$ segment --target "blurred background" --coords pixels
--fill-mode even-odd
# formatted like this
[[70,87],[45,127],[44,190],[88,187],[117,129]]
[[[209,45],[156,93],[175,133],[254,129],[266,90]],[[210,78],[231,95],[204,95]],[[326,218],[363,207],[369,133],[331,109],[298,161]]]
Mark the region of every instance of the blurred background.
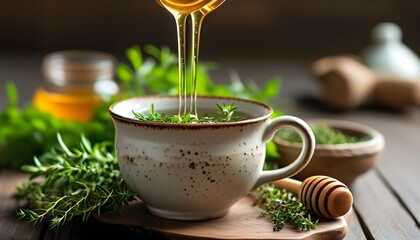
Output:
[[[340,1],[324,0],[311,1],[257,0],[227,0],[220,8],[210,14],[205,21],[202,36],[202,55],[243,55],[249,57],[257,55],[272,55],[277,56],[285,54],[300,55],[315,55],[346,51],[357,52],[369,42],[370,31],[373,26],[381,22],[390,21],[397,23],[403,29],[405,42],[416,50],[420,50],[420,0],[344,0]],[[119,50],[124,49],[133,44],[143,45],[147,43],[175,46],[175,30],[173,17],[152,0],[74,0],[70,1],[50,0],[3,0],[0,12],[0,50],[45,50],[50,51],[71,48],[87,48]]]
[[[227,0],[220,8],[213,12],[205,19],[202,34],[200,60],[219,62],[222,72],[231,68],[239,68],[244,69],[243,75],[249,75],[253,78],[267,78],[277,72],[284,76],[289,70],[276,69],[277,61],[305,61],[309,64],[315,59],[329,55],[343,53],[356,54],[370,42],[370,30],[378,23],[390,21],[399,25],[403,31],[403,41],[416,52],[420,54],[420,0],[343,0],[339,1],[325,0],[286,1],[282,0]],[[52,51],[68,49],[91,49],[108,51],[116,54],[121,59],[125,49],[134,44],[141,46],[151,43],[157,46],[167,45],[176,50],[176,33],[174,20],[171,14],[157,5],[154,0],[75,0],[71,1],[49,0],[3,0],[0,9],[0,83],[10,80],[21,82],[38,81],[41,77],[39,71],[42,56]],[[259,67],[256,74],[248,68],[262,64],[273,64],[266,69]],[[2,91],[0,95],[0,107],[4,99]]]

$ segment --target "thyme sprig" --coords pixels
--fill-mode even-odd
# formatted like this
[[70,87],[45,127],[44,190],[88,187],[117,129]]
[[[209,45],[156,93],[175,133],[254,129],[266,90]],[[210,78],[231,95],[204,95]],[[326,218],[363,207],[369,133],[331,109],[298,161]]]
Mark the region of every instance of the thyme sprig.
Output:
[[225,121],[227,122],[231,121],[233,113],[239,108],[235,106],[235,103],[230,104],[232,105],[226,105],[224,102],[223,105],[219,104],[217,104],[217,105],[219,109],[225,116]]
[[[58,137],[59,147],[55,148],[38,158],[34,158],[35,165],[25,165],[21,169],[31,174],[31,182],[23,184],[17,188],[17,196],[29,199],[29,209],[22,209],[17,213],[20,219],[24,218],[35,224],[39,223],[45,220],[49,220],[49,227],[54,228],[61,225],[75,217],[80,216],[85,222],[90,216],[94,212],[99,215],[103,213],[110,213],[117,215],[122,213],[121,206],[135,199],[135,193],[130,190],[120,174],[117,161],[114,155],[112,142],[103,142],[92,145],[85,137],[81,138],[80,148],[70,150],[63,141],[60,135]],[[35,179],[42,176],[42,180]]]
[[297,195],[289,192],[283,189],[282,190],[277,188],[271,184],[264,184],[257,188],[258,195],[255,199],[254,204],[262,207],[262,216],[266,217],[271,218],[273,225],[273,231],[278,231],[284,228],[286,223],[290,223],[294,224],[301,230],[308,230],[315,229],[318,222],[318,219],[313,220],[309,212],[309,209],[300,202]]

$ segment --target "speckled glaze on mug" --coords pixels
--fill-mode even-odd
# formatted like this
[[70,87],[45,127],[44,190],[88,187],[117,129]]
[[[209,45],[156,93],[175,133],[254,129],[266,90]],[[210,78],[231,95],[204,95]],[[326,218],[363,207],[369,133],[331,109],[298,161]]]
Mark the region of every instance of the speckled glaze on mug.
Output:
[[[200,220],[220,217],[226,214],[232,205],[242,198],[253,188],[267,182],[292,176],[302,170],[308,163],[312,157],[315,145],[314,137],[311,129],[305,122],[298,118],[290,116],[283,116],[271,120],[272,108],[264,104],[235,98],[198,97],[198,107],[204,109],[213,109],[217,108],[216,104],[229,104],[236,103],[237,109],[252,117],[244,121],[212,124],[178,124],[147,122],[136,120],[132,111],[148,114],[152,103],[156,112],[177,112],[179,98],[150,96],[128,99],[115,103],[109,108],[116,130],[116,137],[115,146],[121,172],[124,179],[132,190],[136,191],[152,214],[166,218],[180,220]],[[291,127],[297,130],[303,139],[303,147],[300,155],[294,162],[287,166],[276,170],[262,171],[265,158],[265,143],[272,139],[276,131],[283,127]]]

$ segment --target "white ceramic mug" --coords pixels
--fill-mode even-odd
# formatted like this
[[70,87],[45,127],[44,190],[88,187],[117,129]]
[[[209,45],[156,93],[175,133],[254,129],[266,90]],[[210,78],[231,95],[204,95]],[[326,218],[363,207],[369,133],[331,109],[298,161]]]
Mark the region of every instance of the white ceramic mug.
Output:
[[[290,116],[286,116],[270,119],[272,108],[262,103],[232,98],[198,97],[198,109],[217,109],[216,104],[235,104],[239,110],[250,116],[249,119],[237,122],[202,124],[174,124],[168,123],[146,122],[135,119],[132,111],[148,114],[152,103],[156,112],[177,112],[178,102],[177,97],[164,97],[150,96],[129,99],[115,103],[109,108],[116,128],[116,151],[122,176],[132,190],[136,191],[152,214],[165,218],[181,220],[199,220],[220,217],[226,214],[232,205],[245,196],[255,187],[267,182],[292,176],[302,170],[309,162],[314,152],[315,140],[311,129],[305,122],[298,118]],[[295,161],[288,166],[275,170],[263,171],[263,166],[265,159],[266,142],[272,139],[276,131],[283,127],[291,127],[298,131],[303,140],[301,153]]]

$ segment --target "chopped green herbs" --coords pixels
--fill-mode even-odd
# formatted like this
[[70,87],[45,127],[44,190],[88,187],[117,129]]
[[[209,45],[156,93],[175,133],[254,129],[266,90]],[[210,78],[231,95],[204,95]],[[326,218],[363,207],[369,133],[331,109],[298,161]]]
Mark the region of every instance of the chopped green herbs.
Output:
[[262,207],[262,215],[271,219],[273,224],[273,231],[278,231],[284,228],[286,223],[290,223],[295,225],[301,230],[308,230],[315,229],[319,219],[312,220],[311,216],[307,207],[306,207],[299,201],[298,196],[285,190],[281,190],[277,188],[272,184],[264,184],[257,188],[258,195],[255,199],[255,205],[258,205]]
[[31,180],[41,176],[44,178],[42,181],[34,180],[17,188],[17,196],[24,197],[29,200],[29,205],[31,209],[22,209],[18,212],[19,218],[24,218],[35,224],[39,223],[44,220],[49,221],[51,229],[61,225],[77,216],[81,216],[85,222],[92,213],[100,214],[108,212],[117,215],[121,213],[121,206],[135,199],[135,193],[130,190],[123,179],[118,168],[118,163],[114,155],[112,142],[103,142],[92,145],[85,137],[82,137],[79,148],[69,149],[62,140],[60,135],[58,135],[59,146],[46,153],[39,158],[34,159],[35,165],[25,165],[21,169],[31,174]]
[[219,123],[236,121],[240,121],[246,119],[246,117],[241,115],[233,117],[233,114],[237,108],[233,102],[231,105],[222,104],[224,105],[216,104],[220,111],[220,113],[213,113],[215,114],[206,113],[198,118],[194,117],[189,113],[185,114],[184,116],[174,115],[168,115],[162,114],[155,112],[154,108],[154,104],[151,104],[150,111],[149,115],[145,116],[140,113],[133,111],[132,112],[135,118],[142,121],[172,123],[176,124],[185,123]]
[[[324,125],[318,124],[320,125],[315,125],[311,126],[312,130],[313,130],[317,145],[318,144],[339,144],[354,143],[366,141],[371,139],[371,136],[367,135],[360,137],[355,136],[347,134],[337,129]],[[277,134],[281,139],[291,142],[297,143],[301,143],[302,141],[299,135],[293,130],[289,129],[280,130]]]

